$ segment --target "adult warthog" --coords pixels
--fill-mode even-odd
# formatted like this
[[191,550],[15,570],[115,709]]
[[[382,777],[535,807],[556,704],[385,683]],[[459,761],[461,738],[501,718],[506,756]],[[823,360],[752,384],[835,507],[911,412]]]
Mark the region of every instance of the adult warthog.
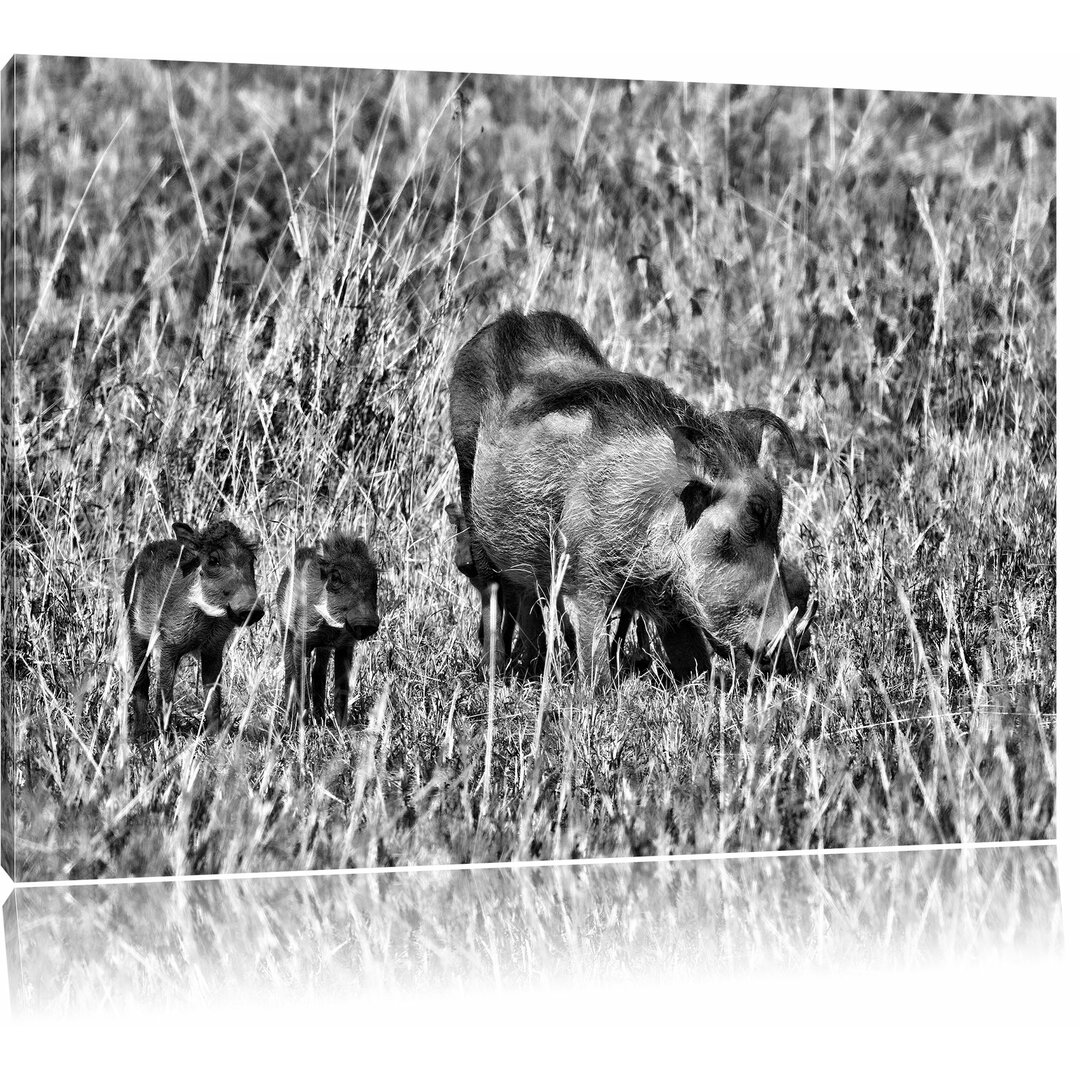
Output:
[[[526,316],[511,311],[480,331],[456,356],[451,381],[451,421],[461,477],[462,507],[447,507],[458,538],[456,563],[482,593],[481,642],[503,665],[516,623],[527,655],[535,658],[543,641],[536,598],[549,590],[554,539],[564,538],[572,572],[563,595],[578,596],[580,582],[593,579],[591,616],[576,603],[578,619],[596,639],[612,604],[622,609],[619,635],[625,633],[635,607],[655,618],[673,675],[679,680],[709,669],[710,643],[734,651],[741,667],[752,659],[789,671],[808,638],[805,628],[810,585],[798,565],[776,559],[781,499],[778,487],[756,465],[765,430],[773,431],[790,446],[791,434],[780,419],[761,408],[707,415],[650,377],[613,372],[585,331],[568,317],[547,311]],[[708,589],[674,590],[675,581],[687,586],[692,577],[664,572],[650,576],[640,555],[621,559],[607,556],[635,542],[636,531],[624,532],[625,517],[653,527],[656,508],[647,501],[670,458],[678,471],[666,480],[686,494],[683,529],[688,533],[706,516],[694,539],[704,537],[721,510],[737,518],[728,525],[731,558],[713,574],[714,588],[727,598],[723,637],[715,635],[699,601]],[[474,486],[479,477],[478,443],[486,440],[484,529],[475,529]],[[756,611],[755,625],[740,636],[731,629]],[[705,565],[699,550],[692,580],[701,581]],[[652,552],[674,558],[675,542]],[[641,460],[642,440],[651,440],[651,457]],[[777,619],[780,615],[790,623],[780,640]],[[598,639],[585,644],[591,665]],[[793,620],[803,623],[801,635],[790,633]],[[763,506],[761,528],[751,525]],[[505,607],[491,602],[498,591]]]

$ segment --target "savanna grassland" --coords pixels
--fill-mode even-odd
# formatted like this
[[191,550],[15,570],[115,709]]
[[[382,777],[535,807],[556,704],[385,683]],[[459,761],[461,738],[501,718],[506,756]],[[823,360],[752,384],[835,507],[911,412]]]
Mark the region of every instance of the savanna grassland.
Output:
[[[5,859],[17,878],[182,873],[1052,837],[1055,829],[1056,620],[1055,111],[1052,100],[23,58],[5,73],[3,603]],[[561,309],[582,321],[616,365],[653,374],[708,409],[763,404],[786,418],[815,450],[788,481],[784,548],[805,561],[822,609],[805,673],[729,689],[706,679],[674,690],[653,676],[626,677],[608,698],[575,697],[571,670],[553,664],[543,681],[490,684],[477,669],[476,598],[454,565],[444,505],[458,486],[447,421],[447,377],[454,348],[506,307]],[[181,667],[175,724],[150,746],[127,740],[125,655],[118,645],[118,581],[142,543],[221,514],[259,539],[259,585],[271,593],[293,548],[336,523],[367,531],[382,567],[380,633],[359,646],[350,724],[286,729],[276,706],[282,678],[277,632],[269,618],[235,640],[223,673],[228,729],[213,738],[200,730],[195,660]]]

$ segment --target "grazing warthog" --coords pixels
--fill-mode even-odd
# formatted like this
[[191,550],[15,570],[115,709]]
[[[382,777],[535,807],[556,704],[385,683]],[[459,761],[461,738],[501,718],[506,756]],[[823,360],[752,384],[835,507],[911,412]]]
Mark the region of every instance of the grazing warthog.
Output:
[[580,668],[599,684],[609,679],[606,621],[614,604],[649,616],[666,631],[665,646],[678,665],[697,667],[702,637],[720,655],[732,655],[739,670],[754,664],[792,671],[800,643],[793,629],[801,614],[787,593],[785,576],[805,602],[805,576],[795,567],[781,568],[778,531],[783,506],[780,485],[757,464],[763,429],[770,428],[790,443],[788,428],[779,418],[760,408],[710,417],[654,379],[604,368],[567,376],[544,372],[484,409],[477,437],[471,488],[471,524],[475,549],[482,550],[495,575],[522,594],[550,593],[552,550],[565,551],[569,561],[561,592],[574,615]]
[[[472,496],[477,443],[483,419],[506,415],[512,396],[517,406],[528,401],[551,403],[537,407],[555,413],[591,410],[602,403],[604,415],[624,416],[629,433],[657,420],[667,427],[684,427],[691,433],[707,471],[713,476],[755,466],[765,432],[771,430],[790,445],[790,432],[778,418],[765,410],[749,408],[708,417],[652,379],[615,373],[582,327],[566,316],[549,311],[526,315],[510,311],[479,331],[456,355],[450,382],[451,425],[461,480],[462,507],[449,503],[446,509],[456,534],[455,563],[481,593],[480,641],[486,659],[491,641],[491,596],[497,594],[494,651],[498,668],[504,666],[516,624],[520,626],[524,657],[537,659],[544,642],[540,629],[530,576],[499,571],[472,529]],[[658,627],[672,673],[678,681],[710,669],[710,651],[703,633],[690,615],[674,609]],[[782,581],[800,619],[804,616],[810,588],[800,568],[786,560],[781,565]],[[617,600],[621,615],[611,653],[613,658],[634,619],[629,593],[624,589]],[[567,640],[574,649],[572,629],[564,619]],[[797,647],[809,642],[807,631],[796,640]],[[534,458],[533,471],[544,466],[544,458]],[[639,643],[643,638],[641,619],[637,619]]]
[[[326,680],[330,654],[334,657],[334,712],[339,725],[346,722],[355,643],[376,634],[380,623],[377,611],[377,569],[364,539],[335,530],[315,547],[301,547],[296,553],[293,565],[285,571],[276,593],[284,651],[284,684],[282,705],[290,720],[310,702],[315,719],[321,723],[325,717]],[[311,688],[308,696],[308,657],[314,654],[310,675]]]
[[130,653],[135,675],[133,699],[135,734],[141,736],[151,731],[149,711],[150,675],[148,653],[156,649],[161,718],[164,722],[172,703],[176,670],[183,655],[199,652],[202,681],[207,695],[205,713],[210,728],[220,724],[221,692],[219,683],[224,649],[236,628],[254,624],[264,615],[265,605],[257,592],[254,569],[256,546],[231,522],[217,521],[200,532],[181,522],[173,525],[175,540],[153,541],[140,552],[125,575],[123,590]]
[[456,533],[455,564],[475,585],[481,600],[480,640],[485,663],[492,649],[497,670],[505,668],[515,628],[520,625],[525,666],[535,663],[544,645],[533,591],[518,592],[509,578],[497,574],[482,546],[476,543],[471,527],[473,473],[478,432],[485,411],[503,406],[515,389],[543,377],[574,377],[609,365],[585,330],[568,316],[544,310],[527,316],[511,310],[481,329],[455,355],[449,386],[452,437],[459,467],[461,504],[447,504],[446,511]]

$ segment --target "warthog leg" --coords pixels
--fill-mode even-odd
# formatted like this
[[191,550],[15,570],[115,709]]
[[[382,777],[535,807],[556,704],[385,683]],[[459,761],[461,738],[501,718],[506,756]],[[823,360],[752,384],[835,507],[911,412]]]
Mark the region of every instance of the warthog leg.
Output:
[[160,706],[160,714],[162,726],[167,723],[172,710],[177,663],[179,658],[169,646],[163,644],[159,651],[158,672],[158,695]]
[[352,665],[353,667],[354,648],[350,643],[336,649],[334,653],[334,700],[335,716],[339,726],[343,726],[347,723]]
[[611,685],[611,675],[609,655],[607,644],[607,620],[610,608],[602,597],[585,592],[578,594],[572,601],[568,600],[574,618],[579,669],[583,677],[599,691],[606,690]]
[[135,738],[145,737],[151,730],[151,724],[149,707],[150,669],[148,653],[149,640],[129,631],[129,644],[131,660],[135,676],[132,697],[133,718],[134,724],[132,733]]
[[306,706],[306,696],[307,668],[304,646],[297,636],[289,632],[286,636],[284,651],[284,665],[285,673],[282,702],[282,708],[288,722],[292,722],[298,713],[302,714]]
[[710,671],[711,665],[709,647],[701,632],[689,619],[682,618],[663,627],[660,632],[661,642],[668,658],[668,663],[675,682],[684,682]]
[[330,653],[329,649],[318,648],[314,651],[313,662],[311,668],[311,712],[316,722],[321,723],[325,720],[326,689],[327,675]]
[[516,621],[519,634],[520,648],[519,654],[523,669],[526,674],[535,674],[542,669],[544,656],[546,651],[546,640],[544,622],[538,596],[535,591],[522,589],[519,594]]
[[209,648],[201,650],[200,661],[202,682],[205,694],[205,714],[208,727],[211,731],[219,726],[221,718],[221,693],[220,678],[222,666],[222,653],[220,649]]
[[499,582],[491,581],[481,586],[481,614],[480,635],[484,650],[483,662],[485,666],[493,659],[495,671],[500,672],[504,669],[506,661],[506,650],[502,630],[502,610],[499,603]]
[[649,646],[649,641],[644,618],[632,608],[620,608],[614,635],[610,641],[609,650],[610,665],[615,673],[620,673],[623,665],[623,649],[631,628],[635,630],[638,653],[633,663],[628,665],[628,670],[641,674],[652,666],[653,659]]

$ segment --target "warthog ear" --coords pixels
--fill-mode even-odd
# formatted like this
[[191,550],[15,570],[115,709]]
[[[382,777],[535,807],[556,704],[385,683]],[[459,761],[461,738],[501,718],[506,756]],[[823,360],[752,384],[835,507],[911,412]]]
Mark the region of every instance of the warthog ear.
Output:
[[785,483],[798,461],[798,452],[793,433],[787,424],[780,418],[766,409],[756,408],[745,408],[734,411],[731,415],[738,418],[747,428],[757,448],[756,452],[757,464],[763,471]]
[[720,494],[716,487],[700,479],[692,479],[681,492],[679,496],[684,508],[688,528],[693,528],[707,507],[717,500]]
[[182,548],[179,566],[181,573],[186,576],[199,566],[200,560],[200,550],[198,534],[188,525],[182,522],[174,522],[173,527],[174,536],[181,543]]
[[326,549],[324,541],[320,539],[316,542],[315,549],[315,559],[318,571],[321,579],[325,580],[327,576],[329,568],[327,557]]
[[192,548],[197,549],[199,545],[197,532],[190,526],[182,522],[174,522],[172,527],[175,538],[182,544]]
[[685,427],[677,426],[669,429],[669,435],[672,441],[677,462],[692,470],[700,469],[699,459],[700,455],[694,440],[694,433]]
[[786,484],[797,462],[797,455],[792,449],[792,442],[772,428],[767,427],[762,430],[760,449],[757,461],[758,467],[768,475],[775,477],[782,484]]

